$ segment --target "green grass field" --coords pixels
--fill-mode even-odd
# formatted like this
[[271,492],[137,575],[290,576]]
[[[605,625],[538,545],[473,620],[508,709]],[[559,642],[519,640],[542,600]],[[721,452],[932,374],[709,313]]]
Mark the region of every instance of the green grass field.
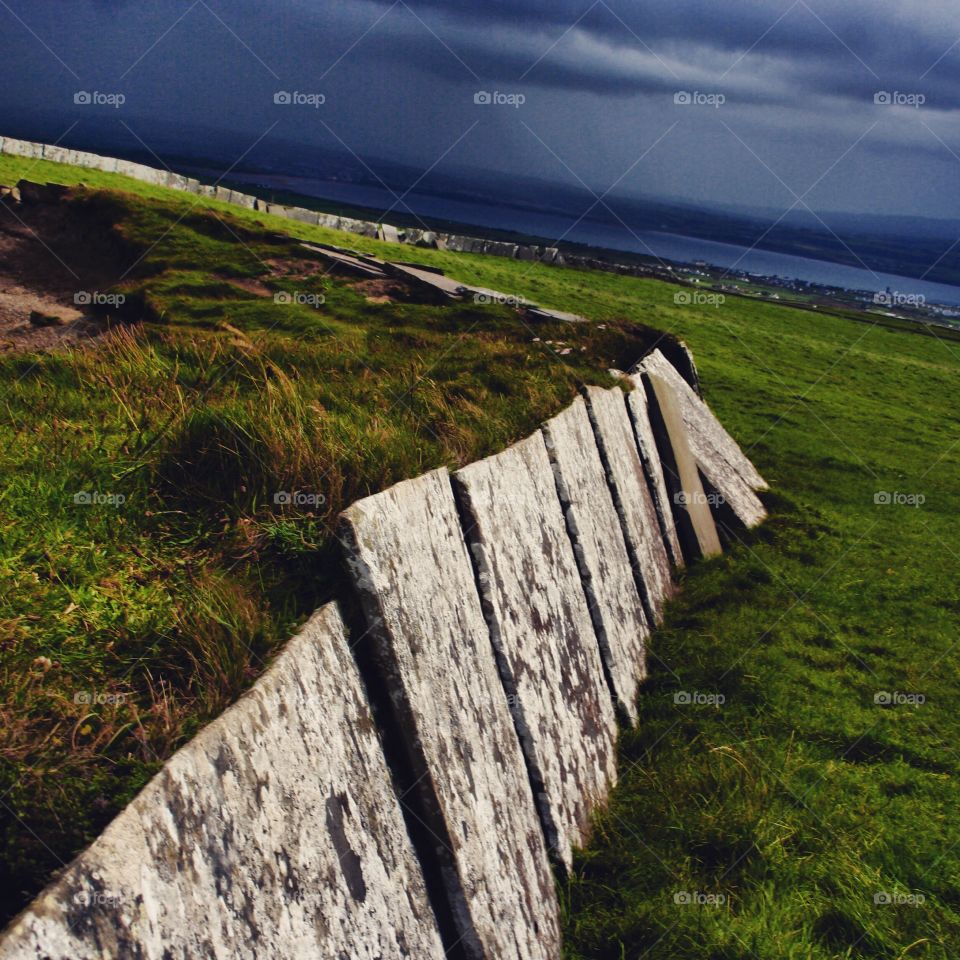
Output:
[[[954,516],[960,500],[960,418],[954,408],[960,346],[953,340],[733,297],[720,306],[677,306],[666,283],[382,244],[186,197],[110,175],[0,157],[0,184],[24,176],[136,191],[144,201],[95,194],[84,200],[121,225],[126,243],[148,251],[126,290],[151,321],[88,350],[57,356],[0,358],[0,534],[5,591],[0,606],[2,881],[8,913],[100,828],[170,752],[249,683],[294,623],[335,588],[328,522],[350,500],[441,463],[456,465],[503,446],[567,403],[581,381],[603,382],[607,364],[625,364],[644,339],[631,323],[679,333],[695,352],[708,401],[771,483],[771,519],[725,557],[692,568],[662,630],[655,634],[638,729],[622,736],[619,788],[570,878],[562,881],[568,958],[953,958],[960,949],[960,826],[956,798],[960,546]],[[583,314],[605,327],[529,330],[506,308],[372,304],[346,285],[311,279],[293,289],[325,295],[323,308],[285,307],[236,289],[236,278],[288,289],[265,272],[264,260],[295,254],[270,236],[277,231],[440,265],[458,278]],[[311,509],[276,506],[273,493],[295,488],[324,498]],[[76,491],[123,494],[123,505],[74,505]],[[90,706],[74,702],[82,691],[122,695]],[[560,338],[576,348],[562,357],[543,345]]]

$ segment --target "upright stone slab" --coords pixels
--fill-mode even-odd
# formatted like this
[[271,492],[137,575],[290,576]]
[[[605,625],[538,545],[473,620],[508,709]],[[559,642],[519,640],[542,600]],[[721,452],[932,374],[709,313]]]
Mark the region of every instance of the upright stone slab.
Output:
[[43,145],[42,151],[44,159],[51,162],[62,163],[69,163],[70,159],[69,155],[70,151],[66,148],[54,145]]
[[640,365],[642,370],[656,375],[669,384],[676,397],[679,411],[687,428],[690,447],[701,471],[708,482],[721,497],[724,505],[728,506],[739,523],[747,527],[755,526],[765,518],[766,512],[755,491],[766,489],[766,482],[709,408],[658,349],[646,357]]
[[187,191],[189,188],[189,178],[171,171],[166,174],[165,185],[170,188],[181,191]]
[[73,161],[78,166],[90,169],[95,169],[99,167],[101,157],[95,154],[83,151],[75,151]]
[[673,566],[678,568],[684,566],[684,559],[676,528],[670,497],[650,418],[647,399],[641,375],[628,377],[634,388],[627,396],[627,404],[641,461],[650,485],[651,494],[666,551]]
[[569,869],[573,848],[586,842],[593,813],[603,803],[616,779],[615,749],[616,720],[587,603],[565,524],[543,436],[539,432],[501,453],[461,469],[454,476],[467,524],[466,532],[478,572],[481,594],[503,681],[514,706],[514,716],[539,798],[548,841],[556,854]]
[[359,958],[444,958],[444,951],[337,609],[331,604],[315,614],[250,691],[177,754],[93,844],[1,937],[2,960],[99,960],[127,958]]
[[378,224],[378,237],[381,241],[399,243],[399,237],[397,229],[395,226],[388,224]]
[[714,520],[702,485],[696,460],[689,446],[688,431],[680,411],[678,400],[671,384],[657,375],[644,372],[643,379],[660,457],[663,464],[675,522],[685,557],[690,560],[720,554],[722,550]]
[[255,209],[255,204],[256,198],[252,196],[239,191],[235,191],[231,190],[229,203],[235,204],[251,210]]
[[522,958],[552,960],[560,955],[559,913],[546,847],[525,765],[495,661],[446,470],[437,470],[354,504],[342,516],[342,536],[348,561],[370,628],[371,658],[387,685],[434,839],[443,863],[443,872],[463,945],[471,957],[499,960]]
[[674,594],[670,560],[637,446],[623,391],[618,387],[607,390],[591,385],[585,389],[590,417],[624,531],[635,575],[650,618],[655,623],[661,622],[665,603]]
[[42,158],[43,150],[43,145],[28,141],[25,141],[13,138],[5,138],[4,145],[4,152],[11,155],[37,159]]
[[143,182],[149,182],[151,172],[149,168],[142,164],[121,159],[116,160],[116,172],[125,175]]
[[640,681],[645,675],[646,640],[649,634],[648,622],[636,584],[620,521],[609,487],[584,400],[579,397],[565,411],[545,423],[542,428],[560,497],[601,651],[618,705],[633,724],[637,718],[636,700]]

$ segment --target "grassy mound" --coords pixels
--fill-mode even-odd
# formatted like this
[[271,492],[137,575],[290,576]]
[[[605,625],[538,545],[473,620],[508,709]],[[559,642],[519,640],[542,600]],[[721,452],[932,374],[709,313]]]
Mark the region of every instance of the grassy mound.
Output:
[[[0,357],[0,536],[5,589],[0,604],[2,719],[0,726],[0,881],[7,916],[43,885],[51,872],[90,841],[171,752],[247,687],[296,624],[337,590],[338,568],[332,534],[338,512],[358,498],[442,464],[454,467],[499,450],[569,403],[580,382],[611,383],[606,369],[625,355],[637,356],[648,333],[627,323],[577,328],[557,323],[525,324],[507,307],[471,303],[439,306],[379,301],[353,283],[327,276],[294,242],[251,222],[194,208],[191,199],[167,192],[160,198],[79,189],[69,205],[115,238],[127,255],[108,292],[126,297],[117,310],[129,321],[80,349],[42,354],[9,353]],[[543,341],[562,339],[573,351],[563,358]],[[46,236],[58,257],[70,264],[72,251]]]
[[[639,727],[621,741],[621,785],[563,889],[569,958],[949,958],[960,941],[960,830],[956,807],[959,550],[954,533],[960,487],[957,343],[946,335],[729,297],[717,306],[678,305],[669,284],[481,257],[418,250],[415,255],[461,279],[583,314],[596,326],[532,331],[502,308],[370,303],[361,291],[325,278],[293,280],[270,263],[300,255],[272,237],[276,231],[344,244],[344,235],[182,197],[109,175],[2,157],[0,183],[27,176],[137,191],[139,202],[112,195],[125,239],[149,252],[125,286],[151,322],[68,356],[3,357],[1,536],[4,548],[2,745],[3,881],[11,909],[101,826],[171,750],[246,685],[288,630],[333,588],[328,523],[345,502],[440,463],[458,464],[503,446],[567,403],[578,381],[602,382],[606,364],[625,364],[640,344],[635,322],[682,335],[696,353],[707,397],[774,488],[771,520],[729,555],[694,568],[654,643]],[[257,286],[325,295],[324,307],[276,306]],[[123,506],[72,504],[77,490],[125,495]],[[125,693],[122,702],[75,704],[83,691]],[[397,247],[350,237],[355,248],[397,257]],[[315,501],[275,505],[275,493],[297,490]],[[575,349],[563,357],[544,343],[560,338]]]

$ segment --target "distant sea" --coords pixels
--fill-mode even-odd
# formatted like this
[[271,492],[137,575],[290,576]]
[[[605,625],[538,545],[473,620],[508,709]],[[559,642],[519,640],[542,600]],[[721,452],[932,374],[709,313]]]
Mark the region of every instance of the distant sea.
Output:
[[399,204],[395,195],[383,187],[262,174],[254,175],[231,175],[231,179],[269,189],[280,190],[370,209],[371,217],[390,222],[390,210],[429,219],[433,218],[522,233],[555,242],[560,240],[614,250],[624,250],[685,264],[700,260],[718,267],[768,276],[791,278],[843,288],[880,292],[888,289],[903,295],[923,296],[927,302],[960,305],[960,288],[836,263],[658,231],[635,231],[626,226],[546,213],[411,192]]

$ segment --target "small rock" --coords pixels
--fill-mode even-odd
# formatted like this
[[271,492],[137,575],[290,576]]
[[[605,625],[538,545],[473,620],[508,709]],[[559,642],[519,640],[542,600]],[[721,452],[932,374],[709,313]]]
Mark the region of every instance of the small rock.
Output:
[[40,327],[63,326],[68,322],[62,317],[42,312],[34,309],[30,314],[29,321],[34,326]]

